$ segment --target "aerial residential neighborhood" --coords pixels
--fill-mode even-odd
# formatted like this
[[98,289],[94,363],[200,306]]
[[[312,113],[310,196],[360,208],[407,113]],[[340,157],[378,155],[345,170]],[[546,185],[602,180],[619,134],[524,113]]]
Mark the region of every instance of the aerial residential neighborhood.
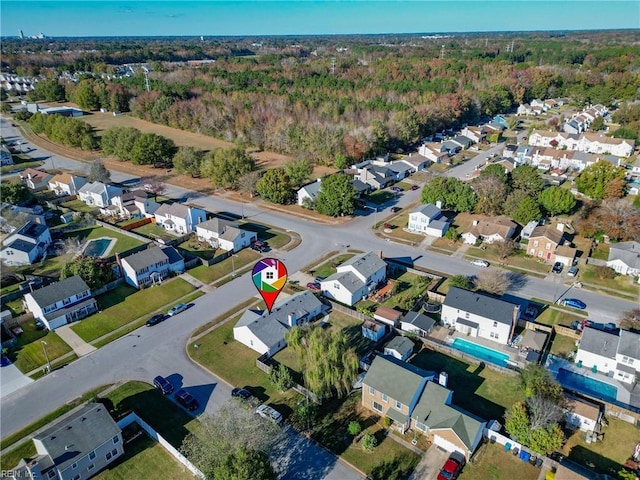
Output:
[[[528,12],[527,32],[487,26],[487,34],[465,26],[461,5],[449,6],[456,34],[381,34],[367,23],[368,2],[360,2],[361,17],[343,17],[370,34],[268,34],[213,36],[193,30],[195,17],[238,19],[228,5],[202,3],[188,12],[166,14],[176,26],[189,19],[191,31],[147,36],[110,23],[113,6],[102,4],[108,35],[69,32],[33,35],[22,28],[46,30],[37,15],[29,26],[10,8],[3,12],[0,216],[1,303],[0,430],[3,477],[68,480],[131,478],[409,480],[628,480],[640,478],[640,88],[637,24],[625,27],[628,15],[618,15],[615,27],[572,27],[563,5],[549,5],[545,21],[558,20],[562,32],[536,23],[542,14],[523,2],[519,7]],[[296,4],[278,17],[272,4],[261,6],[264,25],[276,18],[299,25],[328,11],[326,5]],[[426,20],[441,9],[437,4],[400,2],[393,8]],[[470,3],[469,12],[509,18],[493,4]],[[393,30],[396,14],[383,2],[375,7]],[[53,1],[50,15],[59,18],[69,7]],[[584,11],[600,12],[591,1]]]

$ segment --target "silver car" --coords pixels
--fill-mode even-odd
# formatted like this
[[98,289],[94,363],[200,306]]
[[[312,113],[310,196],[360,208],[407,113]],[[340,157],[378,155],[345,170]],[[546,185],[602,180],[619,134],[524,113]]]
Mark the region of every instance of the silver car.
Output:
[[268,419],[277,424],[280,424],[283,420],[282,414],[271,407],[265,404],[259,405],[256,410],[256,413],[262,417]]
[[475,259],[468,262],[471,264],[478,267],[486,268],[490,266],[490,264],[488,261],[480,259]]
[[170,316],[174,316],[186,310],[188,307],[186,304],[180,303],[171,308],[167,313]]

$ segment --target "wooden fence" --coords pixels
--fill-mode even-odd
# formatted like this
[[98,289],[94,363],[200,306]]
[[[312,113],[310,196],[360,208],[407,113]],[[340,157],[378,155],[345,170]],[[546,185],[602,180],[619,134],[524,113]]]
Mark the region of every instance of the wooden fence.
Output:
[[355,310],[333,301],[329,299],[329,302],[332,308],[337,311],[345,314],[362,321],[375,321],[374,319]]
[[155,223],[155,219],[149,218],[142,218],[135,222],[125,225],[118,227],[123,230],[128,231],[129,231],[147,224],[154,223]]
[[[278,362],[272,359],[265,353],[256,359],[256,366],[268,375],[271,373],[271,370]],[[315,394],[311,391],[299,384],[294,382],[292,388],[299,393],[300,393],[311,400],[318,405],[322,405],[322,399]]]

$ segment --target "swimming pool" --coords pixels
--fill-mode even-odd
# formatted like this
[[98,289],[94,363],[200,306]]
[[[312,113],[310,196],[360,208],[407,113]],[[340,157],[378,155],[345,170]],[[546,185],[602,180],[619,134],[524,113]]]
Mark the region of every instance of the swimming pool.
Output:
[[454,342],[451,345],[451,347],[480,359],[487,361],[502,367],[507,367],[507,362],[510,358],[509,355],[460,338],[455,338]]
[[581,375],[565,369],[559,368],[556,378],[561,385],[569,389],[589,395],[606,401],[615,402],[617,399],[617,388],[607,383],[599,381],[593,378]]
[[96,256],[103,257],[110,249],[113,239],[109,238],[99,238],[97,239],[89,240],[86,245],[83,252],[87,256]]

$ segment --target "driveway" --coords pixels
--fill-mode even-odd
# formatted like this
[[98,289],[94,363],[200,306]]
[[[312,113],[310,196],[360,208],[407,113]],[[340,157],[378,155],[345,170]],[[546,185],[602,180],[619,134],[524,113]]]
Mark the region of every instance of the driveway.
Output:
[[19,389],[28,384],[34,381],[25,375],[14,365],[11,364],[0,368],[0,398]]
[[439,471],[444,464],[449,455],[449,453],[433,444],[427,451],[410,477],[410,480],[436,480]]

